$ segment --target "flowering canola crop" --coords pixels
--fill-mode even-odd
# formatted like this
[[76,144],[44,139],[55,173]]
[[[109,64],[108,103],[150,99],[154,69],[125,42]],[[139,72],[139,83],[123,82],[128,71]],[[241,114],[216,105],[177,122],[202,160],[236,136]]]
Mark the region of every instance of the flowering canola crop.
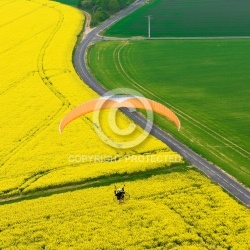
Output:
[[[170,161],[161,162],[150,164],[141,162],[128,166],[124,159],[128,156],[150,154],[148,155],[166,154],[174,157],[179,156],[161,142],[151,136],[142,144],[132,149],[114,149],[102,142],[95,132],[92,121],[92,114],[75,121],[61,136],[58,131],[58,125],[63,116],[79,104],[97,97],[96,93],[83,83],[76,74],[72,64],[72,53],[84,20],[82,13],[76,9],[53,1],[41,0],[1,0],[0,5],[0,35],[1,39],[0,50],[0,104],[1,108],[0,117],[1,122],[0,131],[0,197],[19,194],[20,192],[31,191],[50,186],[84,181],[91,178],[111,174],[137,171],[171,165]],[[101,162],[94,162],[89,159],[94,155],[106,155],[121,158],[120,162],[109,162],[105,160]],[[118,118],[123,127],[127,127],[130,121],[122,114],[118,114]],[[142,130],[138,127],[131,137],[138,135]],[[74,157],[79,160],[79,156],[85,156],[85,161],[75,161]],[[105,128],[112,138],[118,137]],[[103,121],[107,120],[107,114],[103,111]],[[127,137],[119,140],[131,139]]]
[[[113,185],[104,187],[92,188],[30,200],[0,206],[0,249],[118,249],[230,249],[245,250],[250,248],[250,213],[248,209],[239,204],[219,187],[196,171],[188,170],[189,171],[155,176],[150,178],[126,183],[125,189],[131,196],[130,200],[121,205],[113,201]],[[116,182],[117,186],[122,185]]]

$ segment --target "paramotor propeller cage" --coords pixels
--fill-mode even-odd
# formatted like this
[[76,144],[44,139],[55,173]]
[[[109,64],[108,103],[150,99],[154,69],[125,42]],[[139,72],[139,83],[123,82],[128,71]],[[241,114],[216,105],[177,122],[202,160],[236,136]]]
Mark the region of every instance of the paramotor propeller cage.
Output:
[[117,200],[117,196],[114,195],[113,200],[115,202],[119,204],[127,202],[130,198],[130,194],[127,192],[126,191],[123,197],[124,198],[118,199]]

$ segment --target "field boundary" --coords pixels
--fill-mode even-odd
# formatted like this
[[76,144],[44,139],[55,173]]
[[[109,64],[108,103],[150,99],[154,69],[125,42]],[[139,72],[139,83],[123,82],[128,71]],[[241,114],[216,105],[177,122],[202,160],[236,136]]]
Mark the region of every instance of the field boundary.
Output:
[[114,37],[100,36],[104,39],[102,40],[237,40],[250,39],[250,36],[237,36],[213,37],[175,37],[149,37],[151,38],[145,37]]
[[38,189],[35,191],[24,193],[20,192],[20,194],[6,197],[0,197],[0,205],[17,202],[25,200],[35,199],[40,197],[49,196],[60,193],[69,192],[82,189],[93,187],[98,187],[112,184],[121,182],[123,183],[127,181],[131,181],[139,179],[146,179],[154,175],[164,174],[168,173],[177,172],[184,172],[194,168],[183,162],[181,165],[178,164],[167,167],[163,166],[155,169],[151,169],[144,171],[140,171],[134,172],[127,174],[113,174],[109,176],[102,176],[91,179],[85,180],[81,182],[68,184],[45,188]]

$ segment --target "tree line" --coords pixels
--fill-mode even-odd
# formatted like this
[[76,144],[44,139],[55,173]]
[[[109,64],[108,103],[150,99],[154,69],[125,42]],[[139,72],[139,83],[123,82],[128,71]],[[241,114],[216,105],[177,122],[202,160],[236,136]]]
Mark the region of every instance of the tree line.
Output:
[[136,0],[84,0],[82,1],[81,2],[81,7],[85,10],[90,13],[92,17],[91,20],[91,26],[95,26],[99,24],[101,22],[105,20],[115,13],[126,7],[126,6],[135,1]]

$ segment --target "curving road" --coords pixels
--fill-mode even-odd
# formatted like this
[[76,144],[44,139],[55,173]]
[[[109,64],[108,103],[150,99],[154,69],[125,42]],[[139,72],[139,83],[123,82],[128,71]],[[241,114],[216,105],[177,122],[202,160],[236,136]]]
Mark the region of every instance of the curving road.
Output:
[[[196,167],[206,175],[213,181],[220,185],[224,189],[231,194],[248,207],[250,207],[250,190],[245,187],[226,173],[199,155],[178,141],[169,134],[162,130],[154,124],[150,133],[168,145],[168,146],[181,155],[189,162]],[[99,26],[92,30],[85,38],[76,48],[73,60],[75,68],[82,80],[90,87],[99,94],[102,95],[108,91],[98,83],[92,76],[88,70],[84,59],[86,54],[87,47],[93,42],[98,41],[105,39],[105,38],[98,35],[100,31],[101,31],[139,7],[144,3],[144,0],[138,0],[103,23]],[[122,111],[136,123],[143,128],[147,130],[146,123],[146,119],[137,112],[131,112],[123,107]],[[199,38],[183,38],[186,39],[201,39]]]

